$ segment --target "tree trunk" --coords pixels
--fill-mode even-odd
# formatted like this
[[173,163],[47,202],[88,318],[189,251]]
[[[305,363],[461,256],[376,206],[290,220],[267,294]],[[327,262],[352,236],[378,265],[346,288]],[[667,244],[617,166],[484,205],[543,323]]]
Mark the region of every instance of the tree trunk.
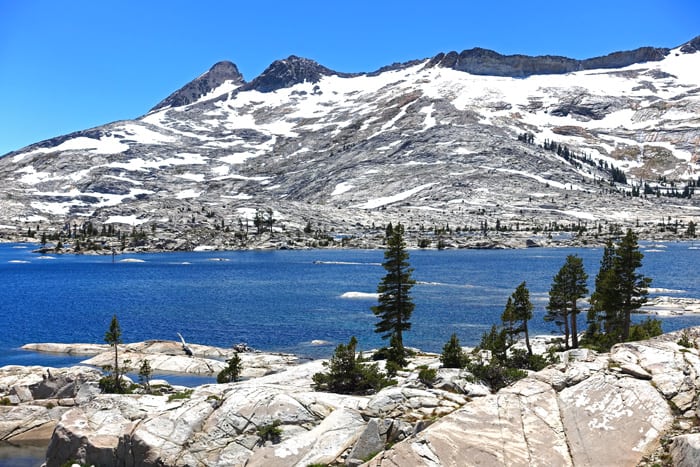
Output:
[[569,317],[565,307],[562,311],[563,313],[564,322],[565,344],[565,349],[567,350],[570,348],[569,345],[570,330],[569,321]]
[[528,329],[527,320],[524,320],[524,330],[526,347],[527,347],[528,356],[532,356],[533,353],[529,339],[529,333]]
[[115,382],[114,380],[116,391],[121,394],[121,381],[118,360],[118,344],[116,343],[114,344],[115,348],[115,357],[114,374]]
[[572,348],[576,349],[578,347],[577,316],[577,312],[576,301],[574,300],[571,311],[570,316],[571,320],[572,342]]

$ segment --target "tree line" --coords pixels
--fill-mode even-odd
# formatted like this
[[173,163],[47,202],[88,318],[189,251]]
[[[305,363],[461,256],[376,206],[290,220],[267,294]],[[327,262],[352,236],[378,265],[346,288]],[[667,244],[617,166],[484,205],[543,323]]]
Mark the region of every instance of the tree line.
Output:
[[[640,273],[643,255],[640,251],[636,234],[629,228],[625,235],[615,241],[609,239],[604,250],[586,317],[586,329],[582,334],[578,328],[578,317],[584,310],[580,303],[588,293],[587,276],[581,257],[568,255],[562,267],[553,277],[544,319],[557,325],[564,334],[558,345],[544,355],[535,354],[532,349],[528,324],[534,313],[526,281],[521,282],[506,302],[499,324],[494,324],[469,356],[463,351],[454,333],[445,345],[440,359],[444,367],[467,368],[475,379],[486,382],[495,390],[525,376],[525,370],[538,370],[558,360],[555,351],[585,347],[605,352],[617,343],[648,338],[662,333],[660,320],[648,319],[635,325],[630,317],[646,302],[651,279]],[[386,274],[378,285],[378,304],[371,309],[378,319],[374,329],[389,345],[376,351],[373,358],[386,360],[384,373],[357,355],[357,339],[353,336],[348,345],[339,345],[331,359],[325,363],[327,371],[313,375],[316,389],[345,393],[354,393],[375,390],[392,383],[391,378],[408,363],[411,352],[404,346],[404,333],[411,330],[410,320],[414,307],[410,291],[415,282],[403,236],[404,227],[400,224],[387,231],[387,244],[383,264]]]

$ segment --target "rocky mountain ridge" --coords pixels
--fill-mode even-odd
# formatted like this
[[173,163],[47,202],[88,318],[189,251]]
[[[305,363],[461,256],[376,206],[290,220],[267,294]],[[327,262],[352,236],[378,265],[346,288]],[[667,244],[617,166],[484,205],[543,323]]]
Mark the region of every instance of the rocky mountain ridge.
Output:
[[[542,232],[573,231],[578,243],[592,243],[613,224],[639,229],[643,238],[682,237],[698,219],[698,205],[693,195],[700,173],[700,91],[698,38],[674,49],[644,48],[577,62],[555,57],[504,56],[480,49],[387,66],[373,73],[349,74],[333,71],[313,61],[295,56],[275,62],[256,78],[246,83],[234,64],[223,61],[155,106],[149,113],[137,119],[112,123],[37,143],[0,157],[0,180],[6,188],[0,195],[0,238],[21,239],[29,232],[74,237],[78,227],[114,225],[121,232],[145,231],[144,249],[165,249],[322,246],[340,238],[353,246],[374,245],[387,222],[404,222],[414,244],[493,245],[492,238],[502,245],[522,245]],[[265,214],[271,218],[267,236],[255,219]],[[559,70],[566,74],[535,74]]]

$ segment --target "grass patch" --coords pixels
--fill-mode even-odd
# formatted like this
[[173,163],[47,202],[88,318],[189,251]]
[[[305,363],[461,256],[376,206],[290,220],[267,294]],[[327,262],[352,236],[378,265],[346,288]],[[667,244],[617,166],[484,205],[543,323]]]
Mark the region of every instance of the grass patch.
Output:
[[176,400],[189,399],[194,391],[193,389],[189,389],[182,391],[171,394],[168,398],[168,402],[170,402]]

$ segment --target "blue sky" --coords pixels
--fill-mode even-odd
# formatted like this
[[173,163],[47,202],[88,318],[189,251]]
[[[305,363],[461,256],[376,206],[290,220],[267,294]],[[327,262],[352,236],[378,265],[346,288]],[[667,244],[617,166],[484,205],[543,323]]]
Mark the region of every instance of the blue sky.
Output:
[[675,47],[700,34],[700,3],[696,0],[675,1],[617,0],[575,2],[521,1],[492,0],[372,1],[266,1],[96,0],[0,0],[0,155],[44,139],[117,120],[135,118],[147,112],[156,103],[221,60],[230,60],[237,64],[247,81],[253,79],[273,61],[293,54],[310,58],[334,70],[348,72],[372,71],[387,64],[432,56],[439,52],[484,47],[506,54],[553,55],[586,58],[644,46]]

